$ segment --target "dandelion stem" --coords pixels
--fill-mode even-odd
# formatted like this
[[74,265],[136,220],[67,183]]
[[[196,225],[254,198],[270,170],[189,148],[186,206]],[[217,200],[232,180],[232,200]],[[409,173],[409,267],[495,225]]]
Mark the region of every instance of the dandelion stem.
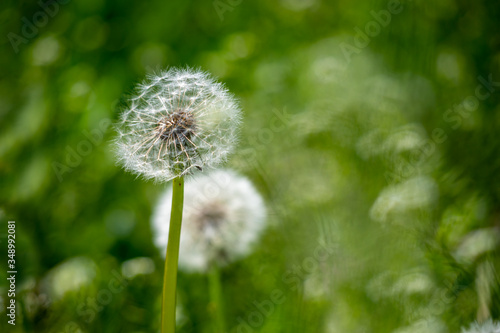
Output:
[[182,217],[184,194],[184,181],[182,176],[173,179],[173,188],[172,207],[170,219],[170,224],[165,263],[163,286],[161,333],[175,333],[176,323],[175,315],[176,313],[176,295],[177,275],[179,251]]
[[224,316],[224,311],[222,297],[222,292],[219,267],[215,263],[211,265],[209,276],[209,286],[210,300],[212,313],[214,320],[214,333],[226,333],[225,325]]

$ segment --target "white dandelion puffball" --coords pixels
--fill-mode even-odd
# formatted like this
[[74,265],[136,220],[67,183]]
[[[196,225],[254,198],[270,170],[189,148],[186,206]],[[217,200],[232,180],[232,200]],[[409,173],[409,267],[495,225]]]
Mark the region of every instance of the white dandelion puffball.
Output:
[[[183,219],[180,244],[179,266],[182,270],[204,272],[213,264],[222,266],[246,255],[250,252],[253,244],[257,241],[265,226],[266,209],[262,198],[248,179],[228,170],[218,170],[204,175],[200,175],[188,180],[185,185],[185,205],[183,209]],[[164,256],[168,238],[172,198],[172,190],[168,189],[162,196],[159,201],[152,217],[152,225],[155,244]]]
[[149,179],[160,181],[167,181],[179,176],[191,174],[195,169],[212,168],[224,161],[235,145],[241,117],[241,111],[235,98],[222,84],[218,83],[207,73],[188,68],[184,69],[172,68],[156,75],[151,75],[137,87],[137,94],[129,99],[128,104],[121,115],[120,121],[116,127],[118,135],[115,141],[116,152],[120,163],[129,171]]
[[461,333],[500,333],[500,323],[498,322],[494,322],[490,319],[481,324],[477,323],[473,323],[469,329],[462,328]]

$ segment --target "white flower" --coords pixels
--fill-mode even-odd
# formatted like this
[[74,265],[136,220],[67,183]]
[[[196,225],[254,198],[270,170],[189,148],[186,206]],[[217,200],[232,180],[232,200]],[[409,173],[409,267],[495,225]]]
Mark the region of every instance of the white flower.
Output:
[[115,142],[116,151],[119,161],[125,169],[148,179],[154,179],[158,181],[168,181],[178,176],[190,174],[196,169],[213,168],[225,160],[235,144],[241,116],[241,112],[235,99],[222,84],[218,83],[207,73],[190,69],[180,69],[172,68],[157,75],[150,75],[137,89],[137,94],[131,98],[121,116],[121,120],[117,127],[118,136]]
[[462,328],[461,333],[500,333],[500,323],[498,322],[494,322],[490,319],[481,324],[477,323],[473,323],[470,327],[469,329]]
[[[257,240],[264,228],[266,212],[263,200],[249,180],[229,170],[218,170],[206,175],[200,175],[188,180],[185,185],[185,205],[183,211],[183,219],[180,244],[179,268],[189,271],[206,271],[211,264],[223,265],[248,254],[252,246]],[[160,199],[152,218],[152,225],[155,243],[164,256],[168,238],[172,196],[172,190],[168,189]]]

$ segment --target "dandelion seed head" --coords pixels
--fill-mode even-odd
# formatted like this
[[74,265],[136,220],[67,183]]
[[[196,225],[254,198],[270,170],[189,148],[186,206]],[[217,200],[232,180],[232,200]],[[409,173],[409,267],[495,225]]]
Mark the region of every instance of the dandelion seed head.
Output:
[[495,322],[490,319],[488,319],[488,320],[480,324],[481,323],[473,323],[468,329],[462,328],[461,333],[500,333],[500,324],[499,322]]
[[192,174],[197,169],[211,169],[225,161],[235,145],[241,117],[241,112],[236,100],[223,85],[217,82],[206,73],[188,68],[184,69],[172,68],[166,71],[150,76],[137,87],[135,95],[131,96],[116,127],[118,134],[115,142],[116,152],[120,163],[125,169],[148,179],[167,181],[179,176]]
[[[247,255],[250,251],[262,232],[265,226],[266,209],[262,198],[249,180],[229,170],[218,170],[202,175],[196,176],[186,181],[185,188],[183,216],[180,245],[179,267],[187,271],[205,272],[213,263],[221,266]],[[172,196],[172,190],[168,189],[159,200],[152,218],[152,227],[156,245],[164,256],[168,238]]]

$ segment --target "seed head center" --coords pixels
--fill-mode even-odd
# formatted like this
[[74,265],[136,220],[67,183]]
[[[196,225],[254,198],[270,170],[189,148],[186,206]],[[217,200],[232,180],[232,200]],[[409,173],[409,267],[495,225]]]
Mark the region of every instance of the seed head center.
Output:
[[203,228],[209,227],[218,228],[220,225],[227,218],[226,213],[222,204],[220,203],[213,203],[204,208],[200,211],[197,219],[199,224],[200,228],[205,229]]
[[195,119],[191,111],[187,111],[183,109],[177,109],[176,111],[165,117],[159,121],[157,128],[161,140],[168,142],[173,142],[177,145],[183,145],[187,143],[193,134],[196,128],[195,123]]

